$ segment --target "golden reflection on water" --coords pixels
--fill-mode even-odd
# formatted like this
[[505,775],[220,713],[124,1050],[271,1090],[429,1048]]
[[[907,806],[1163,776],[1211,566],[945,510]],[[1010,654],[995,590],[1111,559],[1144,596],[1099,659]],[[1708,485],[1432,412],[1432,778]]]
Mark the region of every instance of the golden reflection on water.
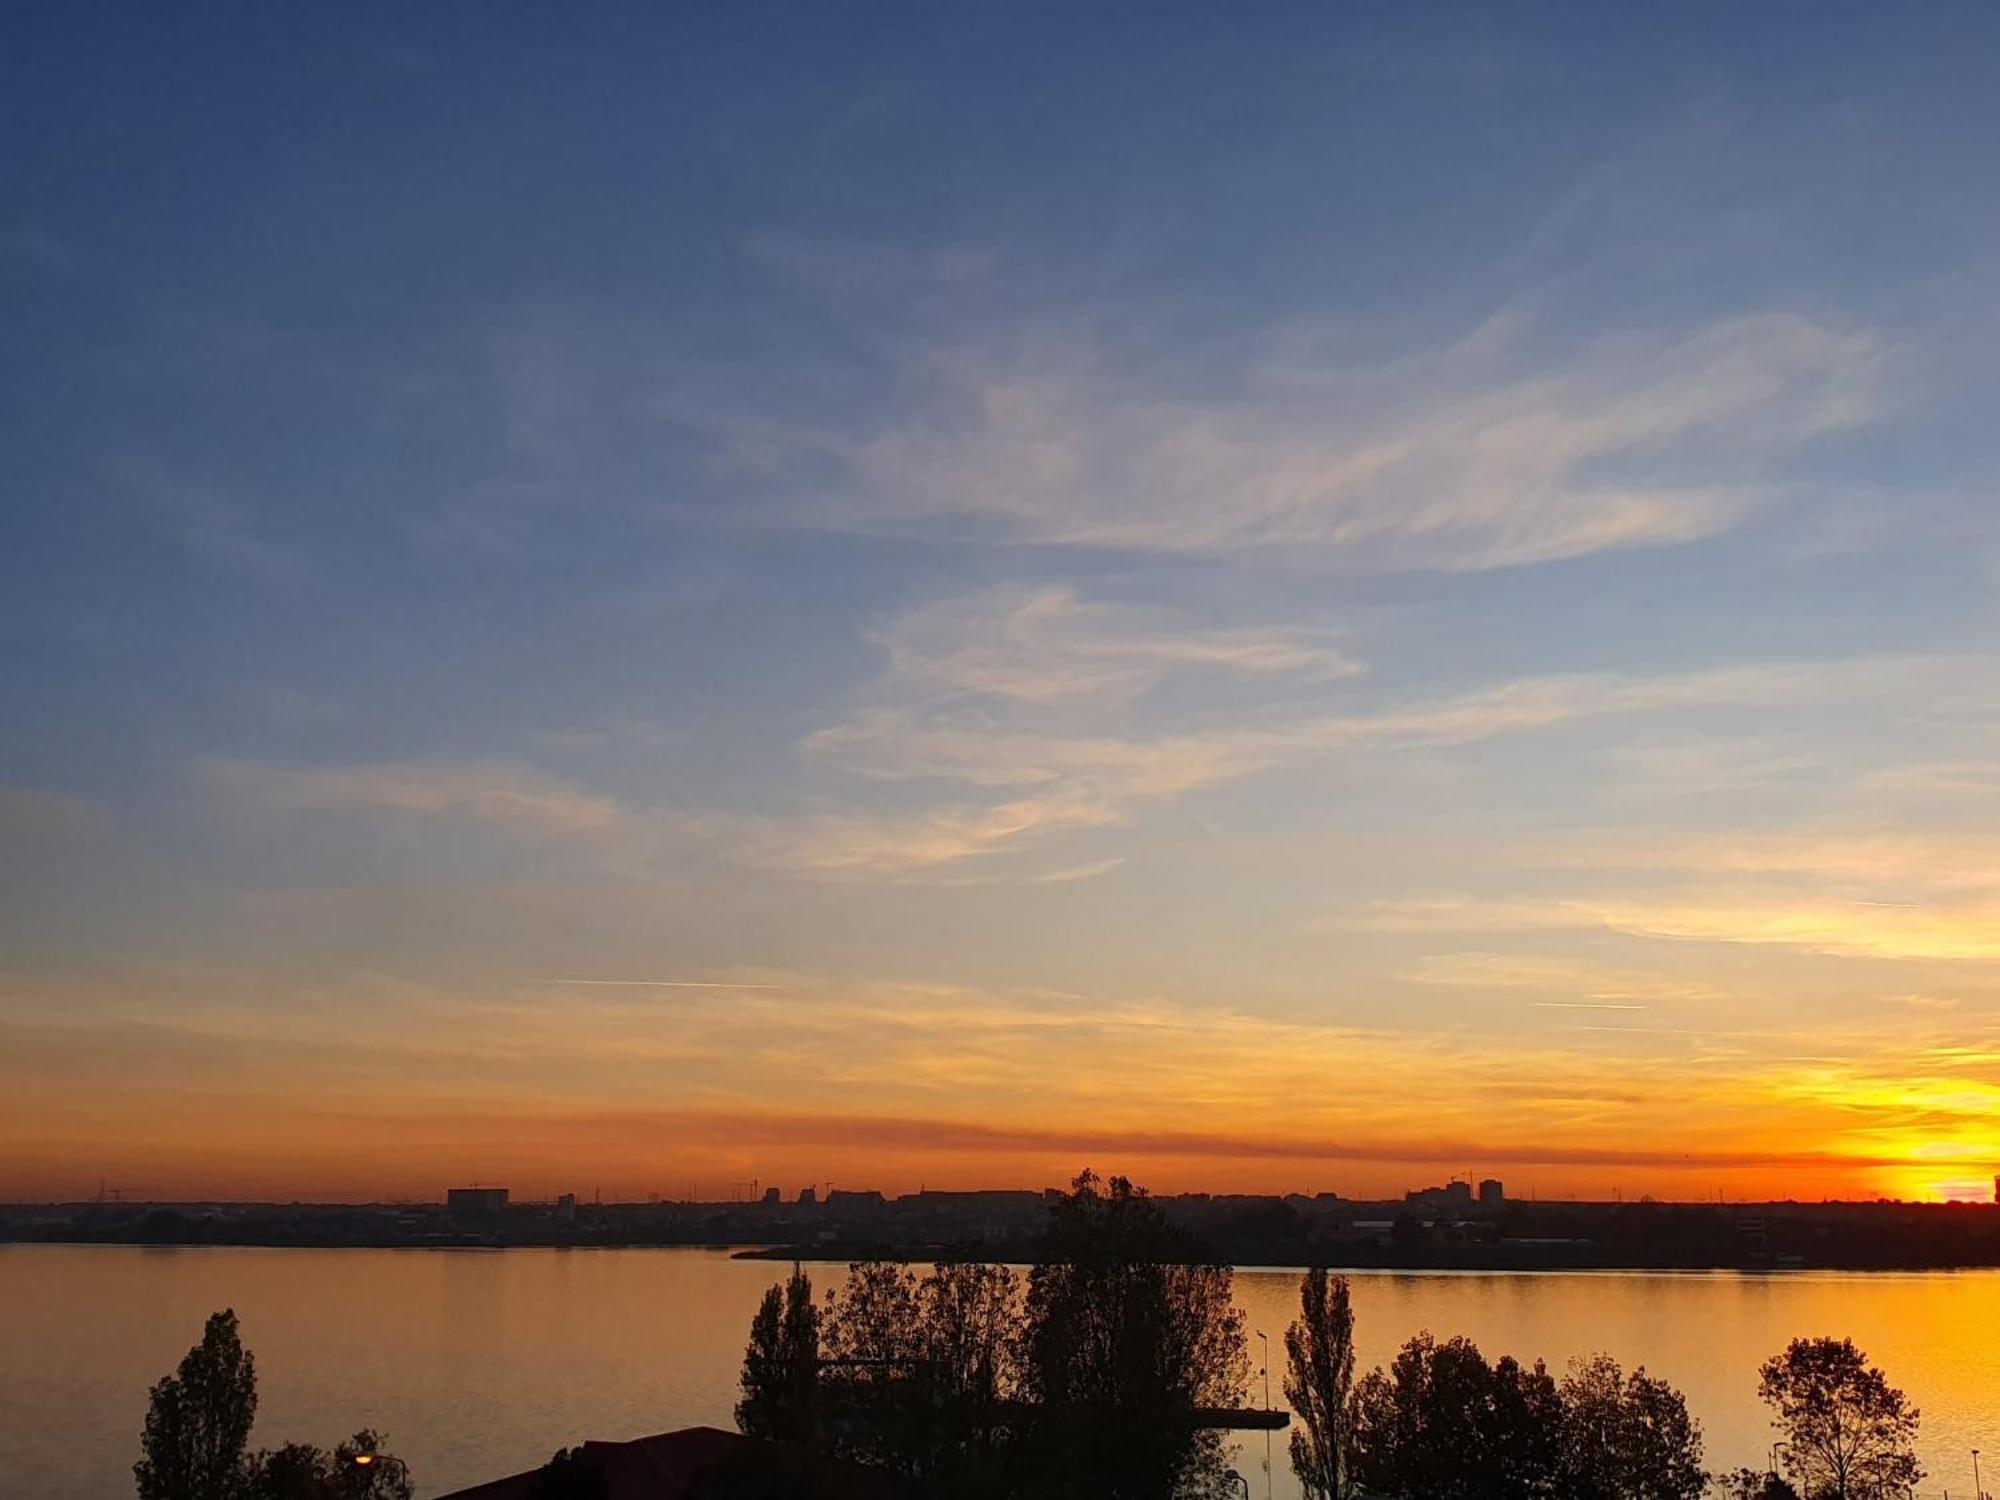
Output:
[[[326,1251],[0,1246],[0,1469],[11,1493],[74,1500],[127,1494],[147,1385],[174,1365],[213,1308],[234,1305],[257,1358],[262,1399],[254,1442],[333,1441],[363,1425],[386,1429],[427,1495],[521,1468],[584,1436],[621,1437],[699,1422],[728,1426],[744,1334],[758,1295],[785,1268],[707,1251]],[[1762,1463],[1770,1438],[1755,1392],[1756,1364],[1794,1335],[1852,1335],[1924,1409],[1925,1494],[1971,1493],[1969,1448],[2000,1449],[2000,1271],[1920,1274],[1356,1275],[1357,1335],[1364,1369],[1419,1329],[1471,1335],[1490,1356],[1544,1357],[1553,1366],[1600,1348],[1678,1384],[1709,1435],[1710,1467]],[[1274,1351],[1295,1304],[1297,1273],[1244,1271],[1237,1284],[1250,1326],[1269,1332]],[[1261,1443],[1253,1441],[1240,1464],[1262,1494]],[[1274,1496],[1296,1496],[1278,1441]]]

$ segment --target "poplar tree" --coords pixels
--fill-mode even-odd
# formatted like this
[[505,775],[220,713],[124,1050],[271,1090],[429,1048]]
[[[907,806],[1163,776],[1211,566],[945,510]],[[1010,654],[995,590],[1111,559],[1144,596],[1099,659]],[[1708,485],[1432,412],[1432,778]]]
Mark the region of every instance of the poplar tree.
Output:
[[133,1466],[139,1500],[241,1500],[245,1489],[244,1456],[257,1405],[254,1357],[242,1347],[236,1314],[227,1308],[208,1317],[201,1342],[189,1350],[175,1371],[152,1386],[142,1437],[143,1457]]

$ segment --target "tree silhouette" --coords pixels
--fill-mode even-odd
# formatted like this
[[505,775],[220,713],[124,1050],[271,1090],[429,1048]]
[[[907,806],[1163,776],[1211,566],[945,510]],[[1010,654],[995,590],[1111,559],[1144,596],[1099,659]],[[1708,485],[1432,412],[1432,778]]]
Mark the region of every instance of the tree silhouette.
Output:
[[311,1444],[287,1444],[275,1450],[261,1450],[245,1459],[243,1495],[249,1500],[411,1500],[413,1489],[406,1465],[383,1448],[380,1434],[365,1428],[329,1453]]
[[1715,1477],[1715,1487],[1726,1500],[1801,1500],[1798,1491],[1783,1478],[1768,1471],[1742,1468]]
[[1474,1343],[1462,1337],[1440,1343],[1424,1332],[1405,1344],[1387,1371],[1375,1369],[1356,1385],[1349,1407],[1353,1482],[1362,1493],[1433,1500],[1465,1500],[1554,1494],[1561,1447],[1561,1401],[1554,1381],[1539,1364],[1528,1370],[1506,1356],[1490,1366]]
[[1601,1354],[1589,1360],[1574,1362],[1558,1388],[1562,1404],[1562,1492],[1579,1500],[1698,1500],[1707,1487],[1701,1430],[1688,1413],[1683,1395],[1667,1382],[1648,1377],[1642,1367],[1627,1376],[1614,1358]]
[[811,1280],[797,1269],[786,1282],[768,1289],[753,1320],[740,1381],[742,1395],[734,1411],[739,1428],[747,1435],[796,1444],[809,1444],[817,1433],[820,1344],[818,1309],[814,1306]]
[[1301,1421],[1290,1433],[1290,1459],[1307,1500],[1347,1500],[1352,1492],[1348,1477],[1348,1433],[1345,1419],[1354,1381],[1353,1317],[1348,1279],[1315,1267],[1301,1279],[1301,1315],[1284,1334],[1289,1367],[1283,1386],[1285,1397]]
[[948,1400],[969,1408],[997,1403],[1013,1386],[1013,1337],[1020,1304],[1019,1279],[1010,1267],[971,1260],[942,1259],[919,1286],[919,1305],[925,1329],[925,1346],[934,1376]]
[[241,1345],[236,1314],[227,1308],[208,1317],[201,1342],[189,1350],[174,1374],[164,1377],[151,1388],[142,1438],[143,1457],[133,1466],[139,1500],[239,1500],[245,1485],[244,1454],[257,1406],[254,1358]]
[[878,1261],[851,1265],[846,1286],[828,1295],[821,1324],[826,1363],[821,1373],[820,1403],[836,1451],[856,1460],[913,1472],[927,1468],[926,1439],[930,1403],[916,1274],[900,1262]]
[[1033,1493],[1138,1500],[1221,1495],[1230,1481],[1220,1434],[1193,1426],[1196,1409],[1239,1405],[1249,1369],[1241,1314],[1232,1301],[1230,1268],[1203,1259],[1201,1249],[1171,1227],[1155,1202],[1120,1176],[1105,1184],[1086,1169],[1053,1208],[1042,1260],[1029,1272],[1019,1356],[1022,1394],[1037,1407],[1025,1446],[1046,1461]]
[[1559,1385],[1540,1363],[1528,1368],[1505,1356],[1489,1365],[1472,1341],[1460,1337],[1439,1343],[1426,1332],[1407,1342],[1387,1371],[1375,1370],[1356,1385],[1347,1412],[1351,1481],[1364,1494],[1446,1500],[1521,1500],[1552,1495],[1568,1500],[1698,1500],[1707,1487],[1700,1433],[1678,1389],[1639,1370],[1628,1376],[1609,1355],[1575,1363]]
[[329,1493],[329,1457],[323,1450],[311,1444],[289,1443],[275,1449],[261,1450],[246,1458],[244,1494],[251,1500],[323,1500]]
[[1924,1475],[1913,1450],[1921,1415],[1849,1339],[1797,1339],[1761,1367],[1759,1394],[1774,1410],[1776,1423],[1785,1435],[1787,1473],[1800,1491],[1816,1500],[1902,1500]]
[[822,1322],[826,1360],[821,1376],[820,1407],[837,1451],[850,1458],[890,1467],[957,1494],[994,1488],[1001,1430],[999,1403],[1011,1391],[1010,1358],[1019,1298],[1016,1277],[1007,1267],[946,1259],[921,1278],[899,1263],[867,1262],[852,1265],[846,1286],[828,1296]]
[[413,1486],[405,1463],[388,1452],[382,1445],[381,1435],[370,1429],[363,1429],[337,1447],[332,1456],[333,1500],[412,1500]]
[[225,1309],[208,1317],[201,1342],[187,1352],[176,1372],[152,1386],[142,1438],[143,1457],[134,1467],[139,1500],[411,1500],[413,1488],[406,1465],[383,1447],[380,1434],[364,1428],[329,1454],[313,1445],[296,1443],[245,1453],[257,1406],[254,1357],[242,1346],[234,1310]]

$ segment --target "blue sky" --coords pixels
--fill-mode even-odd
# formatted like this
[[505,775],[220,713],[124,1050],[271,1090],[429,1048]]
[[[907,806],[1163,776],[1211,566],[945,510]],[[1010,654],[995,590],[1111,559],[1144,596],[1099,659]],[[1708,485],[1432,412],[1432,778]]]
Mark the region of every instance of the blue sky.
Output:
[[[137,1172],[183,1187],[390,1191],[459,1171],[563,1182],[582,1152],[610,1153],[634,1190],[705,1171],[1041,1180],[1084,1152],[1172,1183],[1390,1184],[1466,1153],[1564,1190],[1772,1182],[1953,1192],[1989,1173],[1995,1142],[1996,628],[1996,19],[1978,7],[1516,8],[597,7],[583,15],[444,6],[302,15],[30,7],[0,68],[4,483],[0,737],[0,1032],[41,1115],[21,1192]],[[1325,1082],[1360,1068],[1400,1081],[1382,1100]],[[528,1097],[546,1120],[530,1140],[493,1124]],[[61,1103],[99,1080],[127,1112]],[[145,1108],[189,1122],[155,1143]]]

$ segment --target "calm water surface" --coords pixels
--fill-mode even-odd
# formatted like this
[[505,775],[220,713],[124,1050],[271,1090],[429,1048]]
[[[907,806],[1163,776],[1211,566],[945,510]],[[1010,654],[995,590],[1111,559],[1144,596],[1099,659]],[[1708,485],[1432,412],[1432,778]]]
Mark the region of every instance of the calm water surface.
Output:
[[[581,1436],[619,1438],[701,1422],[728,1427],[746,1326],[762,1291],[785,1268],[698,1250],[367,1251],[0,1246],[0,1494],[54,1500],[127,1496],[148,1384],[174,1366],[212,1309],[234,1305],[257,1358],[261,1398],[255,1442],[333,1441],[364,1425],[387,1431],[427,1496],[530,1466]],[[1971,1496],[1970,1447],[2000,1456],[2000,1272],[1908,1274],[1357,1274],[1353,1280],[1362,1368],[1385,1361],[1412,1332],[1469,1333],[1490,1356],[1545,1357],[1553,1367],[1600,1348],[1676,1382],[1705,1428],[1711,1467],[1762,1463],[1770,1438],[1755,1392],[1755,1366],[1796,1334],[1852,1335],[1924,1409],[1925,1494]],[[1250,1325],[1271,1335],[1275,1401],[1282,1367],[1281,1335],[1295,1308],[1297,1272],[1242,1271],[1236,1285]],[[1238,1461],[1257,1495],[1266,1494],[1262,1435],[1250,1436]],[[1270,1495],[1297,1497],[1278,1435]]]

